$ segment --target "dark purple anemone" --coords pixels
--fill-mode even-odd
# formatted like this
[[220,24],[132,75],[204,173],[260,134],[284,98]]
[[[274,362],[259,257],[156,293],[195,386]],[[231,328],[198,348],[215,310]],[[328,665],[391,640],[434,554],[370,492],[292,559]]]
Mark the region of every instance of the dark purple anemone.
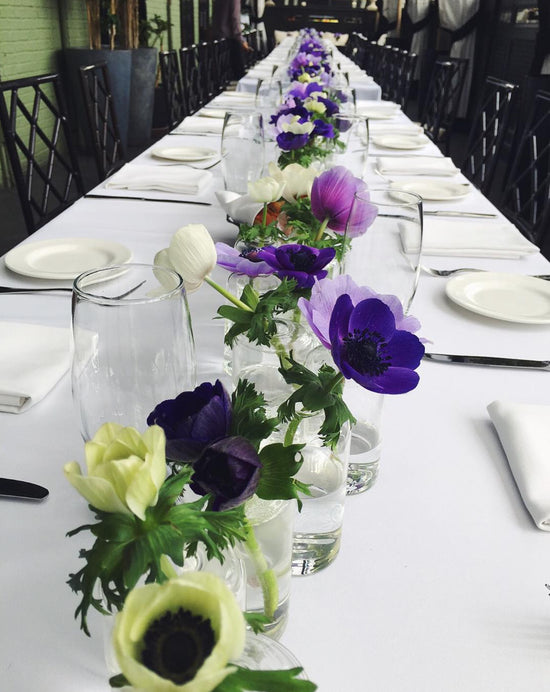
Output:
[[314,129],[311,136],[319,136],[324,137],[329,139],[333,139],[336,133],[333,125],[324,121],[320,119],[313,120]]
[[220,381],[216,380],[215,385],[205,382],[192,391],[183,392],[174,399],[164,401],[157,405],[147,418],[147,425],[158,425],[164,430],[166,437],[166,455],[169,460],[185,462],[193,461],[201,454],[205,447],[229,434],[232,413],[230,397]]
[[229,509],[240,505],[254,494],[260,478],[261,462],[255,449],[249,441],[244,438],[236,436],[225,438],[206,447],[200,457],[193,465],[194,472],[191,481],[190,487],[192,491],[200,495],[212,494],[213,498],[211,509],[218,511]]
[[268,246],[260,249],[256,256],[265,262],[273,268],[278,278],[291,278],[296,280],[299,288],[311,288],[314,284],[316,279],[321,279],[327,276],[327,272],[324,268],[335,256],[335,248],[326,248],[320,249],[298,244],[288,244],[278,247]]
[[284,151],[296,150],[302,148],[308,144],[310,136],[309,134],[294,134],[290,132],[283,132],[276,136],[277,145]]
[[331,317],[329,329],[332,356],[336,365],[345,378],[352,379],[365,388],[383,394],[398,394],[410,391],[418,385],[419,375],[415,372],[424,354],[424,347],[418,338],[409,332],[396,329],[395,318],[390,308],[382,301],[376,298],[362,300],[354,307],[350,295],[341,295],[336,302]]

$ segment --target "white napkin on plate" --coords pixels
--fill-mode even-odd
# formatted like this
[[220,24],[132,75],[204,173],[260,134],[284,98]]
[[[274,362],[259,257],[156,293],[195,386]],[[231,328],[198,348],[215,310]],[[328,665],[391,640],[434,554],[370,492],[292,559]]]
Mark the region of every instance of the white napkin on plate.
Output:
[[[431,255],[477,257],[512,258],[539,252],[539,248],[526,239],[512,224],[492,221],[480,221],[466,217],[460,221],[443,218],[424,217],[422,255]],[[418,253],[417,240],[417,235],[407,228],[403,228],[401,236],[404,249],[406,253]]]
[[176,134],[217,134],[221,135],[223,127],[223,120],[214,118],[206,118],[196,115],[198,116],[191,116],[184,119],[172,132]]
[[12,322],[0,322],[0,411],[12,413],[21,413],[40,401],[56,384],[70,367],[71,361],[71,329]]
[[118,172],[106,181],[106,188],[115,189],[142,190],[154,190],[191,195],[198,194],[212,179],[212,174],[208,171],[202,171],[182,165],[178,166],[164,166],[131,164],[125,166]]
[[507,457],[509,465],[523,500],[537,526],[544,531],[550,531],[550,405],[518,404],[502,401],[493,401],[487,408],[498,434]]
[[390,157],[378,156],[376,165],[379,173],[383,175],[416,175],[451,176],[456,174],[460,171],[454,164],[450,157],[432,157],[417,155],[412,156],[402,156]]
[[263,208],[263,204],[253,200],[248,194],[242,195],[229,191],[216,191],[216,196],[221,206],[229,217],[234,221],[240,223],[246,223],[253,226],[255,217]]

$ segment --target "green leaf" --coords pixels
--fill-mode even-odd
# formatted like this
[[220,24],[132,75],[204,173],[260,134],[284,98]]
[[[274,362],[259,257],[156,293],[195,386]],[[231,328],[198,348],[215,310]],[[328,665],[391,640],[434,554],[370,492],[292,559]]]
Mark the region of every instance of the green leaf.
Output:
[[262,463],[262,469],[256,493],[260,498],[268,500],[277,499],[299,499],[297,483],[294,477],[300,469],[303,461],[300,451],[305,445],[297,444],[285,446],[280,443],[273,443],[262,448],[258,454]]
[[251,670],[247,668],[239,667],[236,671],[228,676],[215,688],[215,692],[241,692],[245,691],[266,692],[313,692],[318,688],[313,682],[306,680],[300,680],[296,677],[302,673],[302,668],[296,668],[284,670]]
[[231,435],[244,437],[258,449],[261,442],[272,434],[278,425],[278,418],[267,418],[265,407],[266,403],[263,394],[257,392],[253,384],[245,380],[239,380],[236,388],[232,395],[232,416]]
[[273,620],[266,615],[255,612],[244,612],[243,614],[246,621],[249,626],[250,626],[254,633],[262,633],[266,625],[270,623]]

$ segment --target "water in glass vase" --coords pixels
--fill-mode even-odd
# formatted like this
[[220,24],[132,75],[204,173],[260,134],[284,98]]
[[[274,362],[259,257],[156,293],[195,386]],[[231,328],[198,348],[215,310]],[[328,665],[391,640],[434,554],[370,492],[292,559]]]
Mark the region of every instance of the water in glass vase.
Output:
[[256,541],[261,552],[260,560],[266,559],[264,568],[272,571],[276,582],[275,592],[273,592],[273,586],[266,591],[258,570],[257,558],[253,558],[249,549],[244,544],[241,548],[241,558],[244,562],[246,575],[246,610],[262,614],[272,606],[273,610],[272,621],[264,628],[264,634],[277,640],[283,633],[288,617],[291,575],[292,543],[296,505],[295,501],[279,500],[265,501],[255,496],[246,503],[246,514],[253,527]]
[[357,494],[365,491],[374,485],[377,479],[382,446],[379,427],[365,422],[357,422],[353,427],[351,435],[351,442],[347,484],[347,494]]
[[296,517],[293,547],[292,575],[305,575],[314,573],[328,566],[337,556],[340,546],[343,520],[350,438],[349,430],[345,429],[342,434],[338,449],[334,451],[327,447],[308,445],[302,449],[304,461],[297,478],[310,486],[311,496],[302,495],[303,507]]

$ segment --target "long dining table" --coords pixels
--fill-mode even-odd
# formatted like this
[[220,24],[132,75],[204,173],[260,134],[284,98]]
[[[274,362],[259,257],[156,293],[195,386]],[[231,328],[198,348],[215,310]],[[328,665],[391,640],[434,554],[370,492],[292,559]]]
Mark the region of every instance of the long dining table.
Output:
[[[486,406],[494,400],[550,405],[550,373],[526,369],[423,362],[419,369],[420,385],[407,395],[385,397],[383,416],[383,447],[378,481],[369,491],[346,499],[341,551],[332,565],[313,576],[293,577],[288,624],[281,640],[296,656],[321,692],[526,692],[543,692],[550,688],[550,561],[545,532],[536,527],[521,497]],[[37,482],[50,490],[47,500],[35,503],[0,498],[0,689],[6,692],[99,692],[108,689],[100,614],[90,615],[91,639],[80,632],[74,613],[78,600],[65,582],[82,565],[77,553],[84,547],[84,534],[68,539],[66,532],[91,520],[88,506],[63,477],[63,464],[73,460],[84,462],[84,449],[68,371],[43,399],[21,414],[0,413],[0,475]],[[95,188],[95,194],[164,199],[163,203],[133,199],[83,198],[22,243],[68,238],[115,240],[130,249],[133,261],[150,263],[181,225],[203,222],[216,241],[235,242],[235,230],[214,195],[223,185],[219,164],[211,168],[211,182],[197,195]],[[550,357],[550,330],[547,324],[526,324],[487,317],[455,304],[445,293],[446,279],[422,273],[411,311],[420,320],[429,351],[541,359]],[[205,285],[188,297],[196,345],[198,382],[223,377],[223,323],[214,318],[221,297]],[[1,294],[1,321],[71,327],[70,294]],[[550,263],[538,252],[515,257],[425,256],[422,262],[438,269],[464,266],[517,275],[550,274]],[[475,188],[464,199],[425,203],[425,210],[477,211],[500,214]],[[373,120],[369,153],[357,145],[364,180],[373,188],[386,182],[375,171],[378,157],[389,152],[373,143],[377,124]],[[154,147],[199,146],[219,149],[220,135],[168,135]],[[0,285],[48,288],[54,281],[15,274],[1,262]],[[164,165],[148,150],[127,165]],[[432,143],[416,154],[442,156]],[[212,276],[223,283],[227,272],[216,267]],[[475,220],[465,217],[459,221],[466,226]],[[458,172],[453,180],[467,182]],[[409,121],[399,112],[398,123]]]

